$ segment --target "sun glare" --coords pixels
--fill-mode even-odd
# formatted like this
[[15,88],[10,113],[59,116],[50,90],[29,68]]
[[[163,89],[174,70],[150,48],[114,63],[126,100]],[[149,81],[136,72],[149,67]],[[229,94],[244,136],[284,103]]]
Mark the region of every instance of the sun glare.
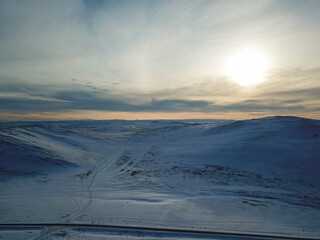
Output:
[[252,85],[264,81],[264,76],[269,66],[268,61],[265,55],[261,52],[256,50],[251,49],[248,49],[240,51],[228,59],[226,66],[226,71],[228,76],[233,80],[240,85],[245,86]]

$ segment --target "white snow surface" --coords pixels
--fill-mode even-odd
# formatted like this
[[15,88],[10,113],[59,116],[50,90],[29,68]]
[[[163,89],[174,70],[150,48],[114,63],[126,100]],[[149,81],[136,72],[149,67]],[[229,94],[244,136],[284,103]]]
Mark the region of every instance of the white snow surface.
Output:
[[177,228],[308,237],[320,238],[320,121],[294,117],[270,117],[258,119],[239,121],[124,121],[120,120],[104,121],[77,121],[0,123],[0,223],[85,223]]

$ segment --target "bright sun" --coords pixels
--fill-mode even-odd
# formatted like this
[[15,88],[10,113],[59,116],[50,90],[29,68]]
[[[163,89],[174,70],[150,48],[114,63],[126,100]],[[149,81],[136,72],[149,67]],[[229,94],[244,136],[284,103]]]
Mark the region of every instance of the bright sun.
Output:
[[247,49],[238,52],[227,60],[226,71],[229,77],[240,85],[246,86],[258,83],[264,81],[264,76],[269,66],[268,60],[262,52],[252,49]]

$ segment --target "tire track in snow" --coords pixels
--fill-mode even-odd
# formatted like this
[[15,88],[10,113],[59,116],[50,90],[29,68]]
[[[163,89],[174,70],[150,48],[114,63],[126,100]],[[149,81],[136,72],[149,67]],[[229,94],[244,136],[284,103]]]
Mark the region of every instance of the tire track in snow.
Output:
[[[96,178],[104,169],[109,168],[110,168],[118,158],[125,150],[126,145],[126,141],[127,140],[123,139],[123,143],[122,145],[121,141],[116,140],[113,142],[114,146],[115,152],[109,152],[108,156],[102,155],[100,155],[98,159],[104,159],[100,164],[96,165],[94,169],[87,171],[86,175],[88,173],[91,171],[93,172],[88,175],[84,177],[83,182],[87,180],[88,178],[89,182],[86,188],[86,190],[88,197],[88,201],[83,205],[79,207],[78,203],[76,212],[71,215],[62,221],[62,223],[71,223],[75,221],[91,204],[93,200],[92,194],[93,196],[93,194],[91,189]],[[117,149],[121,149],[122,150],[117,150]],[[90,179],[89,178],[89,176],[91,176]]]
[[[112,143],[114,143],[114,148],[116,149],[123,149],[113,152],[109,152],[108,156],[102,155],[98,159],[105,158],[100,164],[96,165],[91,174],[85,176],[82,182],[82,186],[83,186],[85,181],[90,178],[87,176],[91,176],[89,183],[86,188],[86,190],[88,197],[89,198],[87,202],[81,206],[79,204],[74,196],[72,194],[71,197],[72,201],[75,202],[76,207],[76,211],[62,221],[58,222],[60,224],[66,223],[67,224],[74,223],[77,218],[90,206],[93,200],[92,193],[91,189],[96,178],[99,173],[103,170],[111,166],[125,150],[126,143],[125,139],[123,144],[119,141],[116,140]],[[39,240],[49,236],[53,233],[63,229],[65,227],[53,226],[48,226],[45,231],[44,231],[37,237],[32,240]],[[92,170],[87,170],[86,175],[87,173]],[[106,163],[109,161],[109,164]],[[122,145],[122,148],[120,146]]]

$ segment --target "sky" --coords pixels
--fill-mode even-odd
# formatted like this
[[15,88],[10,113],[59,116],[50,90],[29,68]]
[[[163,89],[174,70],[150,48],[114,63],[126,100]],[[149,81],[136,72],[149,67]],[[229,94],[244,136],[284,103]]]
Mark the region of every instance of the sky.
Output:
[[[32,1],[0,0],[0,120],[111,119],[243,119],[277,115],[289,115],[320,119],[320,0],[286,0],[200,1],[103,0],[78,0]],[[264,58],[263,72],[254,75],[259,69],[259,58],[248,58],[248,48]],[[239,84],[240,75],[245,80],[250,77],[259,81],[249,84]],[[230,74],[230,61],[233,65],[231,70],[235,74]]]

